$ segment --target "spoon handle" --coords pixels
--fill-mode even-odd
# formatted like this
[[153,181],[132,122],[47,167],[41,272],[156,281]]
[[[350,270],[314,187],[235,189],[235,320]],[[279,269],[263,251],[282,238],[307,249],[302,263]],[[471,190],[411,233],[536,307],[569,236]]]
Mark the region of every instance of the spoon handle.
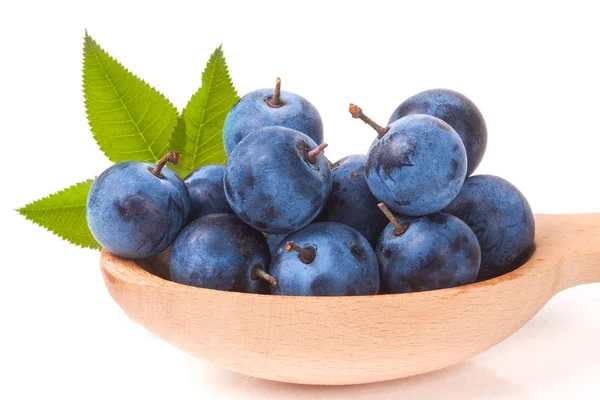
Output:
[[548,215],[544,222],[545,227],[541,234],[544,241],[550,244],[544,255],[549,261],[554,260],[558,263],[559,272],[557,286],[557,292],[575,286],[590,283],[600,282],[600,213],[580,214]]

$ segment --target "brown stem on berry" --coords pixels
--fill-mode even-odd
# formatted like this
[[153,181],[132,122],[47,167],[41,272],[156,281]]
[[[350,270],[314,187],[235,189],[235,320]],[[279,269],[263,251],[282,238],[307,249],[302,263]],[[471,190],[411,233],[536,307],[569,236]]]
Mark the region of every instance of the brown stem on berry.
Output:
[[316,164],[318,160],[318,155],[329,145],[326,143],[321,143],[315,148],[307,152],[307,158],[310,163],[315,164]]
[[160,178],[165,178],[161,172],[167,163],[172,163],[173,165],[177,165],[180,158],[181,158],[181,154],[177,151],[171,150],[160,159],[154,168],[148,168],[154,175]]
[[271,107],[274,108],[278,108],[284,105],[280,98],[281,90],[281,80],[278,76],[276,83],[273,96],[267,100],[267,104]]
[[332,169],[333,169],[339,165],[333,163],[326,157],[325,157],[328,164],[331,170]]
[[313,246],[309,246],[301,247],[292,241],[287,241],[285,248],[286,252],[290,252],[294,251],[299,253],[299,258],[303,263],[308,264],[314,260],[316,256],[316,251]]
[[351,103],[349,107],[349,112],[351,113],[352,117],[361,120],[373,128],[378,134],[378,138],[381,139],[388,131],[390,127],[383,127],[379,125],[372,120],[363,113],[361,108]]
[[260,279],[262,279],[268,282],[268,283],[274,287],[277,287],[278,283],[277,280],[263,270],[262,265],[258,264],[256,264],[253,268],[251,272],[251,279],[255,280]]
[[379,203],[378,206],[380,209],[390,221],[394,227],[394,233],[396,236],[400,236],[405,233],[409,226],[410,225],[406,223],[404,224],[399,222],[393,214],[389,209],[384,203]]

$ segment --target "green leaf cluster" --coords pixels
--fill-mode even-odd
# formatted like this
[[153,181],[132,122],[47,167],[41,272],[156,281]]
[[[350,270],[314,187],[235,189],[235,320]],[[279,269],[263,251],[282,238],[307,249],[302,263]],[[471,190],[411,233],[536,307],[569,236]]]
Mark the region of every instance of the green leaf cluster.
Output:
[[[183,156],[175,170],[183,177],[195,169],[208,164],[225,164],[226,158],[222,138],[222,128],[226,115],[239,98],[231,80],[221,45],[216,49],[210,57],[202,75],[201,85],[180,114],[170,101],[160,92],[132,73],[97,44],[86,31],[83,52],[83,88],[87,117],[91,131],[98,145],[108,159],[114,162],[129,160],[156,162],[170,149],[178,150]],[[85,211],[87,198],[93,179],[77,184],[31,203],[17,210],[23,216],[73,244],[92,249],[101,249],[88,228]]]

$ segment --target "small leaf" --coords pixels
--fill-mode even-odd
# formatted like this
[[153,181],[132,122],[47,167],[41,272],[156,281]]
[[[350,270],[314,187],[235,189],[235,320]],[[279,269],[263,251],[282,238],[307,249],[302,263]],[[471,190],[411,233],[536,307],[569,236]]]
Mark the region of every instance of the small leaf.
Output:
[[86,217],[86,203],[88,194],[91,186],[94,180],[88,180],[65,189],[49,196],[33,202],[17,210],[23,216],[33,222],[45,228],[73,244],[93,249],[100,249],[101,247],[96,241],[92,235],[88,227]]
[[181,176],[185,176],[198,167],[209,164],[224,164],[227,160],[222,139],[223,125],[228,112],[239,98],[230,78],[225,58],[220,45],[211,56],[202,75],[202,85],[192,97],[184,109],[179,119],[178,124],[173,135],[170,147],[182,153],[182,157],[177,167],[174,167]]
[[126,69],[99,46],[86,32],[84,43],[83,86],[87,115],[91,130],[100,148],[111,161],[138,160],[156,162],[168,151],[168,145],[177,122],[178,114],[177,110],[162,94]]

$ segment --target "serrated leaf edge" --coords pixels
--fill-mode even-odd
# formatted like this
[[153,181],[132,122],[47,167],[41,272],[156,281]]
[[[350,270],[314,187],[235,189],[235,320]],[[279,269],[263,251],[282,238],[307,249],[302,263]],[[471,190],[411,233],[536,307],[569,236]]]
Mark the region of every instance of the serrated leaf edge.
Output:
[[[58,195],[77,186],[85,184],[92,184],[95,178],[79,182],[75,184],[31,202],[19,208],[14,210],[28,220],[36,225],[41,227],[47,231],[67,242],[78,246],[82,248],[87,248],[95,250],[100,250],[102,247],[98,244],[95,246],[91,246],[82,242],[68,238],[48,227],[31,218],[25,211],[29,207],[44,201],[52,196]],[[68,206],[66,207],[51,207],[45,208],[48,210],[73,207],[79,207],[77,206]],[[85,214],[85,207],[84,209],[84,216]],[[77,217],[81,219],[81,216]]]
[[[235,94],[236,100],[239,100],[239,96],[236,88],[231,76],[225,55],[221,43],[213,52],[209,58],[201,75],[201,84],[188,101],[186,105],[178,116],[177,123],[175,130],[177,129],[184,114],[191,105],[194,99],[201,91],[204,85],[204,75],[213,60],[220,56],[226,67],[226,76]],[[180,164],[191,172],[194,170],[196,163],[196,159],[197,153],[195,153],[191,165],[188,169],[186,161],[181,161]],[[173,133],[170,142],[170,148],[174,148],[173,143]],[[198,146],[198,142],[200,135],[196,139],[196,149]],[[215,153],[210,156],[213,157],[219,153]],[[213,66],[213,74],[215,68]],[[187,131],[183,133],[187,135]]]
[[[164,99],[170,106],[177,116],[175,123],[171,126],[169,144],[171,143],[173,133],[178,124],[179,119],[181,116],[177,109],[164,93],[160,91],[148,83],[143,79],[131,71],[109,53],[90,36],[86,29],[84,38],[83,51],[85,55],[86,43],[88,40],[100,51],[104,54],[111,60],[125,70],[129,74],[136,79],[138,79],[144,86]],[[88,125],[97,145],[109,160],[115,162],[107,153],[106,149],[102,146],[98,140],[91,124],[90,117],[88,110],[86,96],[87,94],[84,82],[84,78],[85,74],[83,68],[85,65],[85,56],[82,62],[82,93],[84,101],[86,117]],[[148,147],[155,160],[145,160],[151,162],[156,162],[164,155],[156,155],[151,148],[149,143]],[[135,124],[138,132],[145,142],[147,143],[136,123]],[[129,115],[129,111],[121,99],[121,102]],[[95,57],[97,57],[94,50]]]

